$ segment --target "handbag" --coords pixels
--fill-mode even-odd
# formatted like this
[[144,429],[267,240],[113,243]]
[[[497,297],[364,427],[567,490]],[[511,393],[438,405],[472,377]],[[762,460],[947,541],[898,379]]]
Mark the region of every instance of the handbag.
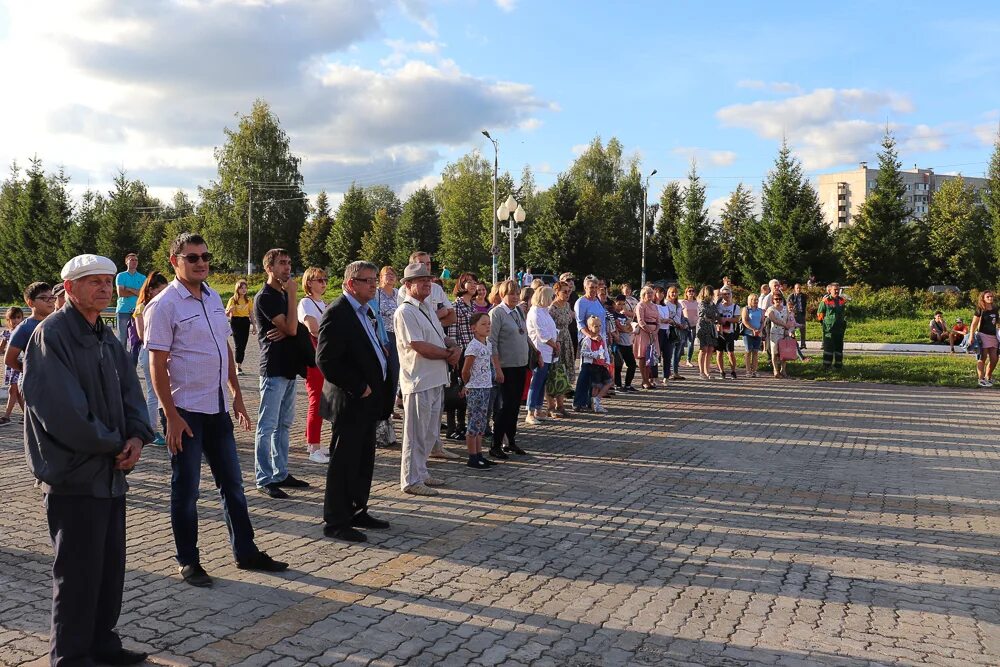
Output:
[[561,396],[573,390],[573,386],[570,384],[567,371],[564,363],[560,362],[553,362],[550,366],[549,373],[546,380],[545,390],[547,395],[554,396]]
[[797,345],[793,337],[783,337],[778,343],[778,347],[779,359],[782,361],[789,361],[797,358]]

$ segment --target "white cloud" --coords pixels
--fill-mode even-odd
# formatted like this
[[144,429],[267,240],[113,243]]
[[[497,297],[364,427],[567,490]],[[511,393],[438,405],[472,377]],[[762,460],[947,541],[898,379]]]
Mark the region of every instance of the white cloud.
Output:
[[585,144],[578,144],[574,145],[569,149],[574,156],[578,157],[582,155],[589,148],[589,144],[583,143]]
[[673,149],[672,153],[683,156],[690,162],[693,158],[700,165],[706,164],[712,166],[729,166],[735,162],[737,155],[735,152],[726,150],[711,150],[694,147],[678,147]]
[[918,124],[909,130],[907,134],[900,143],[900,150],[903,152],[931,152],[943,150],[947,147],[944,133],[939,129],[933,128],[924,124]]
[[423,0],[151,0],[137,5],[107,0],[78,0],[74,2],[0,0],[0,12],[9,14],[8,32],[0,38],[0,62],[17,62],[30,52],[33,67],[6,68],[5,81],[10,89],[31,90],[31,105],[0,105],[0,162],[39,154],[50,168],[63,163],[75,182],[105,188],[119,167],[163,191],[192,190],[215,174],[213,148],[224,140],[223,128],[235,126],[234,114],[248,112],[255,98],[267,100],[291,138],[292,150],[303,157],[302,170],[310,189],[375,178],[398,187],[424,178],[450,147],[463,146],[485,126],[496,128],[537,127],[553,103],[538,98],[530,85],[475,76],[440,55],[445,45],[435,39],[424,41],[384,40],[392,54],[383,66],[370,69],[340,62],[341,53],[380,35],[388,12],[400,11],[430,27],[434,20]]
[[528,118],[522,121],[518,124],[518,128],[525,131],[532,131],[539,128],[543,123],[540,119],[531,117],[533,118]]
[[505,12],[511,12],[515,10],[517,2],[517,0],[495,0],[496,4],[499,8]]
[[[865,159],[872,153],[872,145],[877,144],[886,126],[884,118],[887,113],[904,114],[913,112],[913,105],[907,97],[893,93],[858,89],[819,89],[809,93],[778,100],[761,101],[724,107],[715,114],[724,126],[747,128],[762,137],[777,140],[787,138],[795,147],[807,169],[824,168]],[[890,129],[900,126],[890,124]]]

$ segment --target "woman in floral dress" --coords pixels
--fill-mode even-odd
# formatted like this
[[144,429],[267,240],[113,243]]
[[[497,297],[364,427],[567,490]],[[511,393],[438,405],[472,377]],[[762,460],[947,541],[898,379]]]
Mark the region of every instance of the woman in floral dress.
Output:
[[[558,330],[557,340],[560,346],[559,359],[557,363],[562,367],[567,383],[561,383],[557,378],[564,375],[557,371],[551,372],[546,387],[547,400],[551,413],[566,416],[566,411],[562,406],[562,402],[567,392],[571,391],[576,381],[574,349],[570,327],[571,323],[575,321],[575,314],[568,301],[572,290],[567,282],[558,282],[553,286],[555,299],[549,308],[549,312],[555,323]],[[563,390],[553,392],[549,389]],[[563,388],[556,385],[559,384],[564,384]]]

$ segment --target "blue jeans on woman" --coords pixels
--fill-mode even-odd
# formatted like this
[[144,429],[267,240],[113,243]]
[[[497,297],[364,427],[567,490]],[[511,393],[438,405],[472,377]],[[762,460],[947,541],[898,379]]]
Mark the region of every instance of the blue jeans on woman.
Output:
[[672,375],[679,375],[679,366],[680,360],[686,341],[686,331],[669,331],[666,336],[661,337],[662,352],[665,379]]
[[687,362],[690,364],[693,358],[693,354],[695,347],[695,328],[692,324],[684,333],[686,338],[682,338],[681,350],[683,350],[685,343],[687,347]]
[[532,374],[529,389],[527,405],[529,410],[541,409],[544,404],[545,386],[551,362],[549,362],[540,367],[535,368]]

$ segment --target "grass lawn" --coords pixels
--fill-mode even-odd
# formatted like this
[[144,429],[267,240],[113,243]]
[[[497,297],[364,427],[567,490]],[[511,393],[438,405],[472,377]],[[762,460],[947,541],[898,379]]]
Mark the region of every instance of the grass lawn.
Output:
[[[851,319],[848,306],[848,324],[845,336],[846,342],[887,343],[929,343],[928,333],[929,323],[933,316],[933,311],[919,312],[908,318],[872,319]],[[972,313],[970,309],[944,311],[944,317],[950,328],[957,317],[962,317],[967,325],[971,323]],[[819,322],[811,321],[807,323],[807,341],[821,340],[821,326]]]
[[[809,380],[862,382],[909,385],[942,386],[970,388],[977,387],[977,380],[974,356],[965,354],[945,355],[895,355],[849,354],[845,356],[844,368],[840,371],[823,369],[820,350],[808,350],[813,359],[808,363],[789,362],[787,367],[790,377]],[[764,367],[763,355],[759,372],[763,374],[772,372],[769,366]],[[738,354],[737,363],[742,364],[742,355]]]

